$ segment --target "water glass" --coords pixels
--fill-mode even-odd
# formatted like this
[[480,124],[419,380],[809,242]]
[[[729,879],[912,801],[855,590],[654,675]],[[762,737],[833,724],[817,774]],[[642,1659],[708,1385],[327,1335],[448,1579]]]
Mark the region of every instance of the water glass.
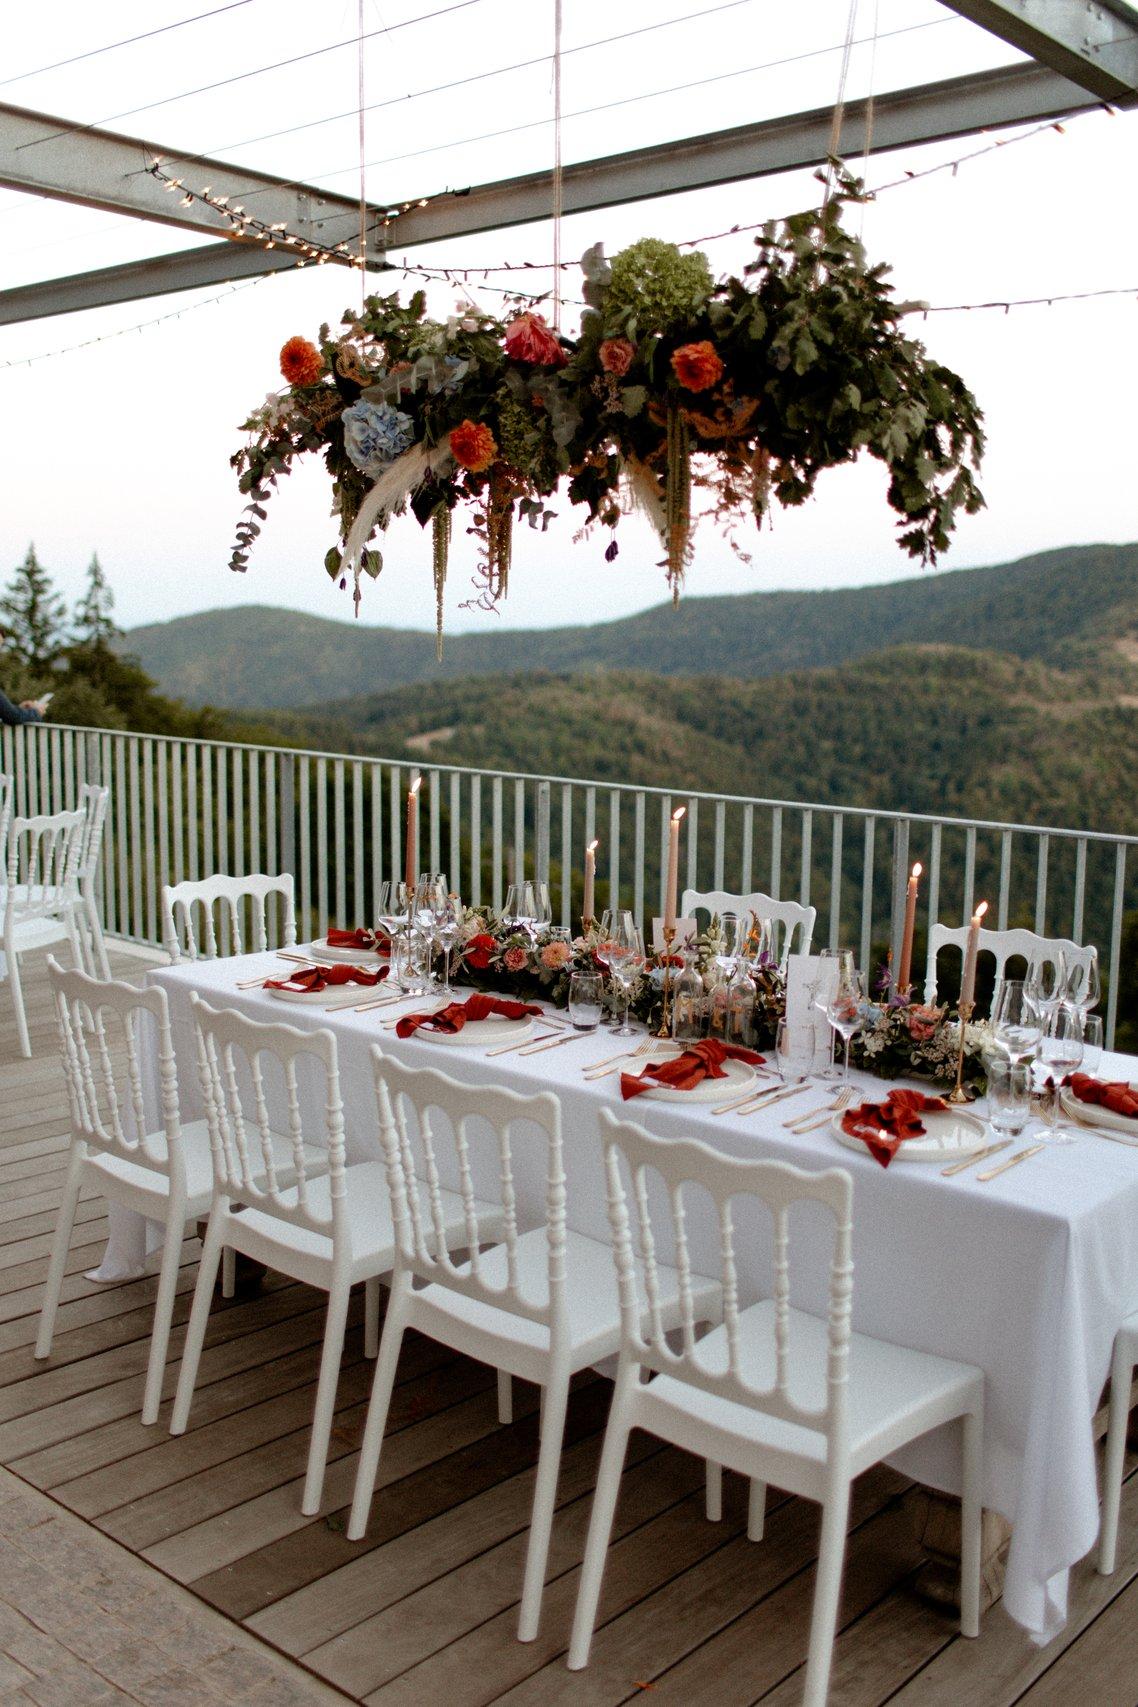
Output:
[[576,971],[569,976],[568,1012],[574,1030],[589,1032],[596,1030],[600,1022],[603,1009],[603,980],[599,973]]
[[988,1093],[989,1121],[994,1131],[1002,1137],[1018,1137],[1024,1130],[1030,1118],[1031,1070],[1028,1064],[997,1056],[988,1063]]
[[809,1077],[813,1067],[815,1050],[815,1033],[811,1024],[793,1026],[784,1018],[778,1022],[775,1048],[777,1069],[784,1085],[801,1084]]
[[1104,1030],[1102,1017],[1094,1014],[1083,1014],[1082,1019],[1082,1036],[1083,1050],[1081,1070],[1094,1077],[1100,1070],[1104,1046]]

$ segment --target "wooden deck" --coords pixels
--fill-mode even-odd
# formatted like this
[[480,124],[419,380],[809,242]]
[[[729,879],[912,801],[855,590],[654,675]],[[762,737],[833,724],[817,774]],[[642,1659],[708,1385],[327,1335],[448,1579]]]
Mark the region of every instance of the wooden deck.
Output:
[[[764,1542],[747,1543],[742,1485],[728,1476],[723,1523],[704,1521],[700,1465],[640,1435],[633,1438],[590,1669],[571,1675],[562,1663],[610,1387],[601,1378],[582,1379],[571,1401],[541,1638],[523,1647],[513,1636],[536,1448],[536,1392],[519,1387],[519,1421],[498,1426],[492,1373],[412,1336],[405,1347],[369,1536],[352,1544],[343,1535],[371,1372],[362,1355],[362,1299],[350,1325],[322,1518],[303,1520],[298,1507],[322,1327],[323,1296],[270,1275],[258,1288],[214,1308],[188,1433],[179,1438],[137,1422],[155,1282],[95,1288],[81,1272],[98,1261],[107,1225],[101,1200],[81,1204],[52,1359],[37,1365],[31,1353],[65,1153],[65,1103],[40,956],[27,959],[35,1059],[19,1061],[7,992],[0,990],[0,1463],[351,1698],[377,1704],[622,1703],[649,1689],[667,1704],[795,1703],[800,1695],[817,1533],[817,1509],[771,1491]],[[1035,1707],[1118,1707],[1138,1701],[1138,1476],[1125,1488],[1118,1571],[1107,1581],[1084,1562],[1074,1575],[1070,1624],[1061,1641],[1039,1650],[995,1606],[977,1642],[960,1640],[948,1615],[921,1601],[912,1585],[922,1558],[902,1503],[906,1482],[879,1468],[856,1485],[832,1700],[846,1707],[1008,1707],[1023,1700]],[[165,1393],[172,1398],[199,1247],[187,1240]],[[119,971],[139,967],[120,954]]]

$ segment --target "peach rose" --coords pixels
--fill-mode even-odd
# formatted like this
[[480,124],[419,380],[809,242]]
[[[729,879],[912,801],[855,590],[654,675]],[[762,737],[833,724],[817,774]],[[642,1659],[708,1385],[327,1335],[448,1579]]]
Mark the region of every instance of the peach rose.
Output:
[[519,946],[515,946],[506,950],[502,957],[503,963],[507,970],[516,974],[525,968],[527,961],[527,951]]
[[628,373],[635,355],[635,346],[625,337],[608,338],[601,343],[598,353],[600,364],[604,371],[617,377],[622,377]]

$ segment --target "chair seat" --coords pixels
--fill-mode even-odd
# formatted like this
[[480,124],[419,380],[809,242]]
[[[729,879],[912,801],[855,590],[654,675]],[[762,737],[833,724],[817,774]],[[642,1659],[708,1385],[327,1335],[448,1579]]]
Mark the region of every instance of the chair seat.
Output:
[[[166,1174],[100,1151],[87,1156],[92,1172],[106,1181],[109,1194],[125,1200],[146,1199],[152,1205],[163,1205],[168,1196],[168,1183]],[[213,1178],[208,1122],[202,1120],[182,1125],[181,1132],[187,1191],[186,1208],[187,1220],[207,1215],[212,1198]],[[273,1153],[279,1181],[288,1186],[296,1182],[291,1139],[273,1134]],[[305,1148],[306,1166],[314,1174],[323,1174],[327,1167],[326,1152],[313,1148]],[[167,1155],[165,1132],[148,1135],[146,1142],[149,1151],[164,1163]]]
[[[851,1474],[856,1474],[899,1446],[970,1408],[970,1401],[982,1391],[983,1374],[975,1368],[855,1333],[850,1336],[848,1404]],[[712,1432],[725,1439],[733,1436],[760,1449],[823,1467],[827,1442],[820,1431],[775,1417],[702,1389],[676,1377],[660,1374],[641,1393],[645,1426],[656,1431],[658,1410],[666,1438],[675,1438],[677,1422]],[[824,1407],[828,1342],[828,1322],[791,1308],[789,1312],[788,1389],[791,1400],[802,1408],[819,1411]],[[739,1319],[740,1365],[749,1384],[762,1390],[775,1387],[774,1302],[766,1299],[742,1312]],[[727,1361],[726,1328],[717,1327],[700,1343],[699,1358],[711,1372],[724,1373]]]
[[[385,1164],[377,1161],[352,1165],[345,1170],[345,1206],[349,1231],[352,1279],[363,1278],[392,1269],[395,1261],[395,1239]],[[285,1253],[298,1257],[302,1262],[331,1269],[332,1236],[290,1224],[271,1213],[249,1206],[236,1218],[241,1228],[235,1243],[249,1254],[272,1265]],[[456,1244],[465,1242],[466,1220],[461,1197],[456,1193],[441,1191],[445,1226]],[[306,1195],[312,1213],[318,1217],[332,1216],[330,1182],[326,1175],[313,1183]],[[500,1233],[501,1213],[488,1204],[475,1204],[483,1237],[494,1238]],[[431,1225],[425,1187],[422,1201],[425,1224]]]
[[[17,913],[12,930],[12,945],[19,954],[50,945],[66,938],[68,930],[60,917],[38,915],[22,919]],[[4,908],[0,903],[0,921],[3,920]]]
[[[610,1246],[568,1230],[565,1250],[568,1335],[575,1370],[615,1354],[620,1344],[620,1307]],[[547,1362],[551,1337],[547,1326],[436,1282],[414,1295],[414,1321],[426,1332],[478,1357],[472,1336],[479,1336],[487,1352],[498,1343]],[[522,1235],[517,1242],[518,1287],[524,1300],[543,1301],[548,1297],[548,1244],[544,1227]],[[718,1318],[720,1291],[718,1282],[692,1277],[697,1320]],[[507,1275],[507,1248],[501,1244],[480,1257],[480,1271],[486,1285],[505,1287]],[[658,1277],[666,1320],[677,1315],[679,1287],[676,1272],[661,1264]],[[510,1360],[504,1356],[500,1367],[511,1368]],[[525,1379],[524,1368],[512,1370]]]

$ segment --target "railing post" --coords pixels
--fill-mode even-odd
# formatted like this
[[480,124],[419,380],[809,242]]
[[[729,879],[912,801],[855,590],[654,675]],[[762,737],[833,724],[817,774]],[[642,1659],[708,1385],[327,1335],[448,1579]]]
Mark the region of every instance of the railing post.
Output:
[[550,866],[550,835],[551,785],[547,780],[538,782],[536,804],[536,837],[535,877],[537,881],[548,885]]

